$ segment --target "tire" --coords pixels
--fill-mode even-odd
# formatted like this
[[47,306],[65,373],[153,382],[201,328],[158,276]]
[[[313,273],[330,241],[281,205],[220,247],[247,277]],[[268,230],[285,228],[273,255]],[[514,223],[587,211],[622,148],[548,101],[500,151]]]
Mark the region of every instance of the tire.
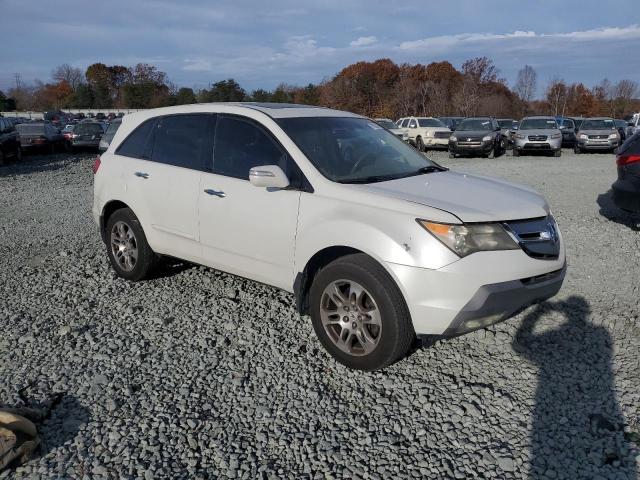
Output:
[[423,152],[424,150],[424,145],[423,141],[421,137],[417,137],[416,140],[416,147],[419,152]]
[[[364,254],[352,254],[338,259],[321,270],[314,279],[310,291],[310,304],[313,327],[322,345],[337,361],[350,368],[369,371],[383,368],[393,363],[406,354],[415,338],[415,334],[408,309],[400,290],[382,266]],[[355,292],[361,292],[358,299]]]
[[562,152],[561,149],[558,149],[558,150],[554,152],[554,157],[558,158],[561,157]]
[[[108,256],[112,266],[118,276],[131,281],[139,281],[148,277],[157,263],[157,256],[148,244],[146,237],[138,219],[129,208],[124,208],[115,211],[108,219],[105,232],[105,240]],[[116,250],[122,247],[120,256],[118,256]]]
[[22,155],[22,150],[19,146],[16,151],[15,157],[17,162],[21,162],[23,158]]
[[454,159],[455,158],[455,154],[451,152],[450,151],[448,155],[450,159]]
[[4,153],[0,149],[0,166],[4,165],[5,163],[5,158],[6,158]]
[[581,148],[577,146],[574,146],[574,153],[577,154],[581,154],[582,152]]
[[514,147],[512,151],[512,156],[517,157],[521,156],[520,155],[520,151],[516,148]]

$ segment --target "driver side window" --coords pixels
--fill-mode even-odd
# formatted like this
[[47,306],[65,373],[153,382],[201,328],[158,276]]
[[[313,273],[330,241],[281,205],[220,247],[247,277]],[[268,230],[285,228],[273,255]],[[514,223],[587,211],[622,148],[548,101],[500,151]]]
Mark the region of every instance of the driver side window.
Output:
[[249,181],[249,169],[257,166],[270,165],[279,165],[288,176],[289,174],[289,159],[287,154],[264,130],[248,120],[229,116],[223,116],[218,119],[216,129],[213,160],[213,173]]

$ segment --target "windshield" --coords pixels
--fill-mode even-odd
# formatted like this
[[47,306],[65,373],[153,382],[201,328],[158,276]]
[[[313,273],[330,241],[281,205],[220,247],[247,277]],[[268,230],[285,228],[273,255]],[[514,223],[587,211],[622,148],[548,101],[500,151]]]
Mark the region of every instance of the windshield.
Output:
[[421,118],[423,119],[418,119],[418,123],[420,127],[442,127],[446,128],[446,126],[440,120],[432,118],[431,119],[427,118]]
[[21,124],[16,126],[16,128],[20,134],[26,135],[33,134],[44,134],[44,124]]
[[488,119],[465,119],[460,122],[456,129],[458,131],[484,131],[482,130],[491,131],[492,129],[492,122]]
[[582,122],[581,129],[584,130],[612,130],[615,126],[613,119],[587,119]]
[[102,134],[103,130],[101,125],[96,123],[85,123],[83,124],[79,124],[74,127],[74,133],[81,134]]
[[376,120],[377,123],[383,127],[387,129],[394,129],[398,128],[396,124],[389,120]]
[[302,117],[277,119],[279,125],[304,153],[317,169],[330,180],[342,183],[371,183],[444,170],[404,142],[374,122],[366,119],[345,117],[332,118],[328,117]]
[[557,129],[558,127],[555,119],[551,118],[529,118],[521,120],[520,130],[550,129]]

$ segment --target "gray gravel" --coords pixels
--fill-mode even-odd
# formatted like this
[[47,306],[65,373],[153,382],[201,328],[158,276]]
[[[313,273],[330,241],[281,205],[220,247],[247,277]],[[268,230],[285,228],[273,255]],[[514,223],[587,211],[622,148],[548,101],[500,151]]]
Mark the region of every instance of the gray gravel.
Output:
[[309,321],[296,315],[291,294],[201,267],[175,264],[150,281],[134,285],[114,277],[90,216],[93,155],[30,157],[22,164],[0,168],[0,404],[20,406],[19,388],[33,405],[44,402],[58,392],[65,394],[40,427],[44,445],[40,455],[8,475],[18,478],[284,478],[587,478],[598,479],[635,478],[640,470],[640,401],[640,286],[640,219],[623,214],[611,206],[606,193],[615,176],[613,155],[600,154],[575,156],[566,149],[561,159],[538,157],[450,160],[441,152],[432,156],[445,165],[468,172],[497,176],[534,186],[548,197],[568,245],[569,272],[559,296],[499,325],[415,350],[410,356],[382,372],[362,373],[343,369],[320,348]]

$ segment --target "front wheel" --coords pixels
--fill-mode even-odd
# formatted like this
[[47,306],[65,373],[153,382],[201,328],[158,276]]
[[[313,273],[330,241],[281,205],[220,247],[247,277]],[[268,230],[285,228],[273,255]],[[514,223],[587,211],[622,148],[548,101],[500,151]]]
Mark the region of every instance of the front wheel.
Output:
[[131,281],[138,281],[147,278],[155,266],[157,259],[156,255],[148,244],[142,226],[132,210],[124,208],[116,211],[110,216],[107,222],[105,239],[107,244],[107,252],[112,266],[118,276]]
[[365,254],[354,254],[340,258],[322,269],[314,279],[310,292],[311,316],[315,332],[325,349],[339,362],[350,368],[362,370],[374,370],[386,367],[406,354],[415,336],[409,312],[401,292],[383,267]]
[[423,152],[424,150],[424,145],[423,141],[421,137],[417,137],[416,142],[416,147],[419,152]]

